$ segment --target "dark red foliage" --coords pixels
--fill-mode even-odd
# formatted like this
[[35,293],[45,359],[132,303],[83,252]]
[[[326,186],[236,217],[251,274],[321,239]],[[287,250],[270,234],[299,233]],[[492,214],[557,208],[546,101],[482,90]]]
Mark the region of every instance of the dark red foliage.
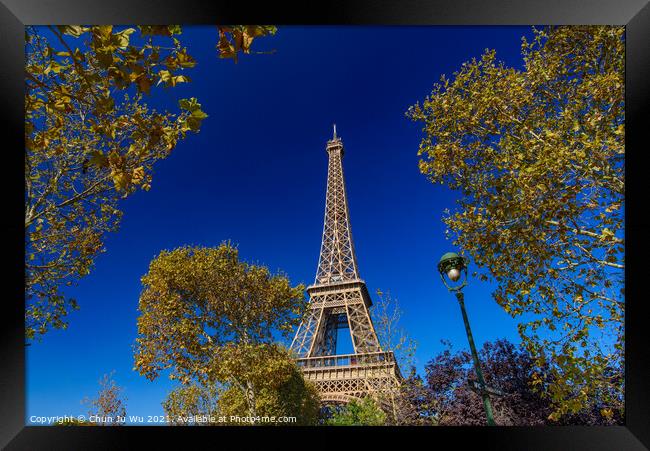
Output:
[[[591,425],[622,424],[622,408],[614,412],[609,419],[600,414],[599,400],[594,400],[593,406],[590,410],[562,418],[559,422],[547,419],[552,410],[550,400],[532,388],[530,384],[534,372],[541,374],[544,381],[545,368],[535,368],[531,357],[524,349],[506,340],[498,340],[492,343],[485,343],[479,354],[484,377],[488,386],[499,391],[502,395],[491,395],[495,420],[498,425],[510,425],[514,426],[533,425],[587,424]],[[450,343],[445,342],[448,347],[425,366],[425,377],[423,382],[417,376],[407,379],[405,393],[409,393],[419,413],[418,417],[420,422],[426,418],[440,425],[487,425],[486,417],[481,397],[475,388],[476,378],[470,354],[466,351],[452,352]]]

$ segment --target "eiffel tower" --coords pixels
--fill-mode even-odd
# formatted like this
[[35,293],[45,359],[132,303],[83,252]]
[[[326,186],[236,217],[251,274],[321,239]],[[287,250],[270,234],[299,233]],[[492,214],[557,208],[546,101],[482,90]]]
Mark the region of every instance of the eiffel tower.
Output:
[[[335,124],[333,138],[327,142],[326,150],[329,158],[324,226],[318,267],[314,284],[306,289],[310,297],[309,310],[298,329],[291,345],[291,350],[298,354],[297,363],[307,379],[315,383],[324,403],[346,403],[353,399],[390,392],[400,385],[401,376],[392,351],[383,352],[368,311],[372,302],[365,283],[359,276],[358,267],[351,232],[348,206],[343,174],[342,161],[344,150],[342,140],[337,137]],[[339,329],[349,329],[354,354],[337,354],[337,338]]]

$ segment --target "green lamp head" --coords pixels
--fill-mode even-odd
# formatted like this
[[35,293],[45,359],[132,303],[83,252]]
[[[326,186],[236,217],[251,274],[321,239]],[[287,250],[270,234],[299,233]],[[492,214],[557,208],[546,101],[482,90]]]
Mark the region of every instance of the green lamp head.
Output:
[[[437,268],[446,287],[451,290],[458,290],[466,285],[467,273],[467,259],[453,252],[448,252],[443,255],[438,263]],[[453,288],[449,285],[445,279],[446,275],[452,283],[458,282],[463,272],[465,273],[465,278],[459,285]]]

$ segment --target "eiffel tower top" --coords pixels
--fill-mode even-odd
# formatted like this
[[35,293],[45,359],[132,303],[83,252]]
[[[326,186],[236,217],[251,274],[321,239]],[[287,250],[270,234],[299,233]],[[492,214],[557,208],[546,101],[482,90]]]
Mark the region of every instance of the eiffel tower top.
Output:
[[336,128],[336,124],[333,124],[333,138],[327,142],[326,150],[329,152],[332,150],[340,149],[342,154],[343,154],[343,145],[341,140],[338,136],[337,138]]
[[343,148],[343,143],[336,133],[336,125],[334,125],[333,138],[327,142],[327,149],[329,157],[324,225],[321,249],[315,281],[316,285],[336,283],[355,280],[359,280],[359,275],[350,226],[349,213],[342,166]]

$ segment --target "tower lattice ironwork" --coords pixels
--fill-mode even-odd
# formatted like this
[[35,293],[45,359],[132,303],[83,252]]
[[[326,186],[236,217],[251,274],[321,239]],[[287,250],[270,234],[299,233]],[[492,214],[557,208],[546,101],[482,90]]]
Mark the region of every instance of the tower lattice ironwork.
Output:
[[[352,237],[342,163],[344,152],[343,144],[336,134],[336,126],[334,126],[333,138],[327,142],[328,172],[324,226],[318,267],[314,284],[306,288],[310,298],[309,309],[294,337],[291,348],[298,356],[297,362],[307,379],[315,383],[324,402],[345,402],[368,395],[372,396],[394,390],[399,386],[401,378],[398,366],[391,351],[383,352],[379,342],[369,312],[372,302],[364,281],[360,279]],[[349,329],[354,354],[337,354],[337,341],[338,329]]]

